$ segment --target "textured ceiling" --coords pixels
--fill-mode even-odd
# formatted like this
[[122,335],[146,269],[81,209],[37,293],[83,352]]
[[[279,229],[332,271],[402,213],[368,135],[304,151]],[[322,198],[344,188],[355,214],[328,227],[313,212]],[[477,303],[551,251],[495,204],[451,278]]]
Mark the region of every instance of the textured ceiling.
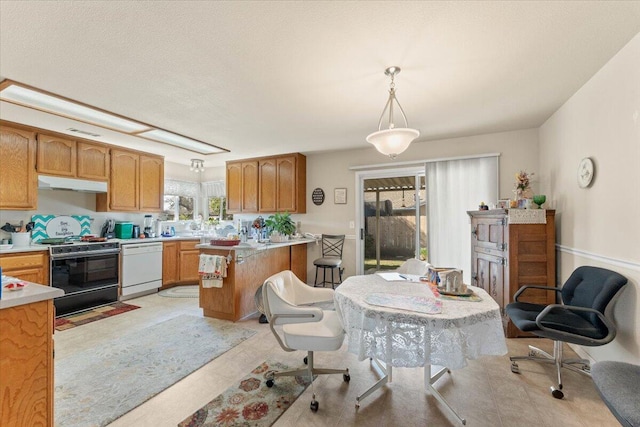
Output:
[[[375,129],[386,100],[389,80],[383,73],[386,66],[399,65],[403,70],[396,78],[397,94],[412,126],[422,131],[418,143],[444,138],[538,127],[640,30],[640,2],[557,1],[553,2],[318,2],[96,1],[1,1],[0,6],[0,76],[17,81],[229,149],[231,153],[205,156],[207,166],[224,160],[296,151],[307,152],[369,147],[364,138]],[[168,160],[187,164],[193,153],[98,129],[103,140],[166,155]],[[1,118],[63,131],[71,125],[68,121],[1,102]],[[90,126],[73,123],[74,127],[95,131]]]

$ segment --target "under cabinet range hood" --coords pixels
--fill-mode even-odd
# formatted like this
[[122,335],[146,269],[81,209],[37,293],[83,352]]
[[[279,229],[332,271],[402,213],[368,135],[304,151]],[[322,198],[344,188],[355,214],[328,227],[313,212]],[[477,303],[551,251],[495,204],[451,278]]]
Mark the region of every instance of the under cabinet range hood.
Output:
[[107,183],[102,181],[95,181],[53,176],[42,175],[38,175],[38,189],[63,190],[67,190],[91,193],[107,193]]

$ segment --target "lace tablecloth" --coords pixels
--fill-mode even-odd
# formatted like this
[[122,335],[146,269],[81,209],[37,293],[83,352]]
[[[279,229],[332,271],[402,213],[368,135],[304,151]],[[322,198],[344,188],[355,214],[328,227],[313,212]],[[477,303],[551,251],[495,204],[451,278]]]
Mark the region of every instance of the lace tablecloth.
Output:
[[336,290],[334,296],[336,309],[342,320],[347,336],[349,351],[357,355],[360,360],[371,357],[396,367],[419,367],[427,365],[445,366],[451,369],[465,368],[468,359],[475,359],[483,355],[502,355],[507,353],[499,306],[483,289],[471,287],[483,300],[479,302],[455,301],[442,301],[442,312],[438,314],[427,314],[371,305],[365,302],[366,295],[373,293],[389,293],[434,298],[428,285],[419,282],[401,281],[388,281],[374,274],[348,277]]

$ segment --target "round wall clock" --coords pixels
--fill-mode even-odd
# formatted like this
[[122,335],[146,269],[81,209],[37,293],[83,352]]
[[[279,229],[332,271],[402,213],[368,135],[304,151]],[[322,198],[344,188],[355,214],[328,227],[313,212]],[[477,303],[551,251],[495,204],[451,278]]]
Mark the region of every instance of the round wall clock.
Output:
[[594,175],[594,164],[591,158],[584,158],[579,163],[577,176],[579,188],[587,188],[592,182]]
[[320,188],[315,188],[312,193],[312,200],[315,205],[322,205],[324,201],[325,197],[324,191]]

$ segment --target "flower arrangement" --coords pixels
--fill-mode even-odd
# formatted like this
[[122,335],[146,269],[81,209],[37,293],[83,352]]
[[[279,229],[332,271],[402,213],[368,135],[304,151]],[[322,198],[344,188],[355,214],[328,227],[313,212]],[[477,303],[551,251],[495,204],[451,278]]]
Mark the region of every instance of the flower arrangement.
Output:
[[525,171],[521,171],[515,175],[516,181],[516,189],[523,190],[525,190],[529,188],[530,184],[530,178],[535,174],[533,173],[528,173]]
[[515,174],[516,181],[515,184],[515,188],[514,192],[516,193],[516,199],[524,196],[526,197],[525,193],[530,192],[530,184],[531,178],[535,173],[530,173],[521,170],[520,172]]

